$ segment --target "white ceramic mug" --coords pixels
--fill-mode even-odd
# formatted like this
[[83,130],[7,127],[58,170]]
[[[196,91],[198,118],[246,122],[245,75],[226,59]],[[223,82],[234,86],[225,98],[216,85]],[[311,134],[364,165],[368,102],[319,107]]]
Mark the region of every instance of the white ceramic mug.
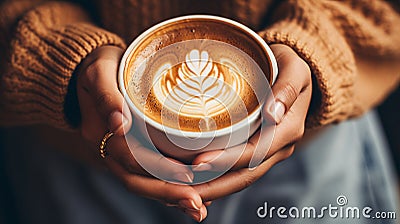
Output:
[[[161,39],[156,35],[173,36],[179,33],[179,28],[185,33],[189,25],[196,22],[196,32],[201,33],[212,32],[213,26],[223,28],[227,35],[242,41],[236,45],[231,43],[234,47],[241,48],[246,54],[246,48],[242,45],[247,45],[252,46],[253,51],[249,53],[249,48],[247,53],[254,54],[250,56],[259,67],[263,73],[263,77],[266,84],[265,88],[270,90],[270,87],[276,79],[278,72],[277,64],[274,56],[270,48],[259,35],[247,27],[237,22],[221,17],[205,15],[191,15],[171,19],[160,23],[147,30],[135,39],[127,49],[123,56],[120,64],[118,77],[119,87],[134,117],[134,130],[140,130],[141,134],[158,149],[163,153],[171,157],[184,161],[189,162],[199,153],[211,150],[228,148],[243,143],[260,127],[261,121],[261,109],[266,97],[267,90],[263,90],[256,92],[259,104],[259,106],[244,119],[230,126],[212,131],[206,131],[202,132],[194,131],[184,131],[166,126],[150,118],[144,114],[143,110],[137,107],[132,101],[127,90],[129,79],[127,71],[127,64],[133,52],[145,49],[147,44],[154,44],[152,40],[156,40]],[[145,54],[138,54],[145,58]],[[154,54],[158,54],[155,49]]]

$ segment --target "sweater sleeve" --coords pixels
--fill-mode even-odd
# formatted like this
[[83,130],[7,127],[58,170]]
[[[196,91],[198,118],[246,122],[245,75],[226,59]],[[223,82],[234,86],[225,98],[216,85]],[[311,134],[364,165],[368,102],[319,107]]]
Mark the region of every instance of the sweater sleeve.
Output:
[[[360,88],[355,88],[355,84],[359,78],[356,55],[362,55],[366,57],[374,57],[378,60],[390,57],[399,59],[400,51],[400,40],[400,17],[397,11],[384,1],[329,1],[307,0],[292,0],[283,2],[274,10],[273,23],[259,33],[269,44],[280,43],[290,46],[306,61],[312,70],[313,78],[313,95],[306,123],[306,127],[315,127],[339,121],[362,114],[366,110],[371,109],[363,106],[356,96],[361,94],[354,92]],[[379,89],[373,89],[379,92],[388,92],[393,89],[393,85],[380,85]],[[391,74],[391,82],[399,82],[400,74]],[[369,101],[367,105],[374,105]]]
[[125,47],[123,40],[116,35],[95,26],[91,21],[87,13],[80,6],[65,2],[56,2],[32,0],[24,1],[8,1],[0,5],[0,27],[1,31],[0,40],[0,45],[2,49],[0,62],[1,67],[0,80],[0,126],[26,125],[39,123],[46,124],[59,128],[71,129],[71,125],[67,122],[64,106],[68,88],[73,73],[78,64],[93,50],[104,45],[113,45],[121,47]]

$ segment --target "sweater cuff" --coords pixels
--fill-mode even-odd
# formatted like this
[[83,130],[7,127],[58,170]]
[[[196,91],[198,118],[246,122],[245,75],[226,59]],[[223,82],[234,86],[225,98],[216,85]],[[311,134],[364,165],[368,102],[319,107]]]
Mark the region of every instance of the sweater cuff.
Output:
[[352,100],[354,79],[356,70],[354,58],[348,46],[342,36],[337,33],[333,26],[331,28],[329,23],[324,23],[324,27],[319,27],[319,23],[309,23],[306,28],[299,25],[299,21],[284,20],[259,33],[264,40],[269,44],[274,44],[276,43],[288,45],[310,66],[313,78],[313,94],[306,122],[306,128],[312,128],[343,120],[355,114],[359,113]]
[[7,115],[0,118],[0,123],[7,125],[23,125],[37,123],[45,123],[58,128],[68,129],[72,128],[71,124],[67,122],[64,106],[69,84],[73,73],[78,64],[91,52],[98,47],[105,45],[113,45],[125,48],[124,41],[117,36],[104,30],[87,23],[75,23],[61,26],[51,29],[47,29],[43,30],[26,26],[19,27],[19,35],[13,45],[11,60],[11,69],[3,76],[3,89],[1,95],[5,98],[1,106]]

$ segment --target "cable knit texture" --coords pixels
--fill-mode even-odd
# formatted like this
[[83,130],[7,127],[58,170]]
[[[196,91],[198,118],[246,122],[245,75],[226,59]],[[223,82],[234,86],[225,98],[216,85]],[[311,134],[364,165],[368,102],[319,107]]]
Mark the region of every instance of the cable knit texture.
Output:
[[2,65],[7,64],[1,78],[1,113],[0,122],[4,125],[22,125],[36,123],[45,123],[62,128],[68,128],[64,112],[64,102],[69,81],[74,70],[82,59],[96,48],[103,45],[111,44],[124,47],[124,43],[119,37],[91,24],[88,15],[79,7],[71,4],[50,2],[39,6],[27,12],[18,22],[15,28],[15,36],[11,41],[8,63],[2,60]]
[[[177,16],[196,13],[211,14],[227,17],[241,22],[255,30],[269,43],[282,43],[291,47],[309,64],[315,81],[311,108],[307,121],[308,127],[324,125],[359,115],[365,110],[354,97],[354,84],[358,77],[354,53],[375,57],[398,57],[400,53],[400,18],[398,12],[390,4],[383,1],[335,1],[301,0],[276,1],[268,0],[232,0],[228,1],[198,0],[132,0],[70,1],[20,0],[8,0],[0,4],[0,37],[1,55],[0,125],[24,125],[36,123],[46,123],[59,128],[71,127],[66,120],[65,98],[71,78],[76,67],[93,50],[104,45],[114,45],[122,47],[146,29],[163,20]],[[396,74],[395,80],[399,81],[400,75]],[[389,91],[389,88],[375,91]],[[96,24],[92,22],[94,17]]]

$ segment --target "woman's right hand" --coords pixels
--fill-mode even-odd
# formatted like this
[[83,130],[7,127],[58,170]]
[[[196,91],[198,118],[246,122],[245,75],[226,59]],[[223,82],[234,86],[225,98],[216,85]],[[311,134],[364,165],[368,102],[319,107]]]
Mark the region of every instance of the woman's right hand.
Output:
[[154,169],[161,173],[163,179],[171,179],[179,182],[186,183],[192,182],[193,178],[193,173],[184,166],[180,166],[176,160],[170,159],[145,148],[132,136],[126,133],[130,129],[132,122],[132,118],[130,113],[118,88],[117,81],[117,72],[120,59],[123,53],[122,49],[112,46],[103,46],[90,53],[80,64],[76,72],[77,78],[77,92],[82,119],[81,128],[82,137],[87,140],[94,150],[99,150],[99,146],[100,142],[107,131],[111,131],[115,134],[107,142],[106,148],[108,155],[103,159],[106,165],[125,185],[129,190],[140,195],[157,200],[169,206],[176,206],[188,214],[197,221],[203,220],[207,215],[207,210],[198,192],[191,186],[184,184],[176,184],[164,181],[153,177],[135,160],[134,153],[154,165]]

